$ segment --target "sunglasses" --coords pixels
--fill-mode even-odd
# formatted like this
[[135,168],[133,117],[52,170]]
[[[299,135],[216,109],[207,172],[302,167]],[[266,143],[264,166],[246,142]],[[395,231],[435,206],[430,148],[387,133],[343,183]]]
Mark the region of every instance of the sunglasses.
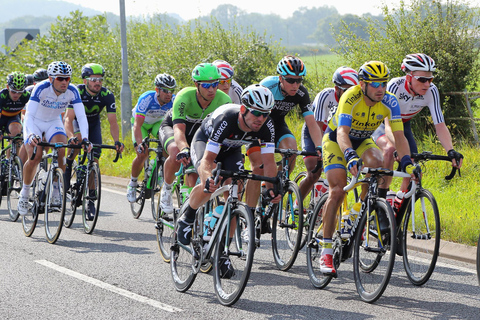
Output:
[[269,116],[270,112],[263,112],[256,110],[251,109],[247,109],[250,113],[256,117],[260,117],[261,116],[265,118]]
[[223,85],[229,83],[233,82],[232,81],[232,79],[228,79],[226,80],[221,80],[220,79],[219,84]]
[[54,78],[60,82],[64,82],[63,81],[69,82],[71,78],[69,77],[56,77]]
[[197,82],[200,84],[202,88],[209,89],[212,87],[213,88],[217,88],[219,84],[219,81],[215,81],[217,82],[210,83],[202,82]]
[[18,94],[23,94],[24,92],[24,90],[18,91],[20,90],[17,90],[9,89],[10,92]]
[[383,88],[385,88],[387,86],[387,82],[368,82],[369,85],[374,88],[379,88],[381,86]]
[[159,88],[159,90],[166,94],[172,94],[174,93],[174,89],[164,88]]
[[297,78],[299,79],[291,78],[287,78],[283,76],[282,76],[285,81],[290,84],[294,84],[295,83],[301,84],[303,80],[303,78]]
[[97,77],[99,78],[95,77],[88,77],[90,78],[85,78],[88,80],[95,83],[96,82],[103,82],[104,78],[102,77]]
[[413,78],[414,78],[418,81],[422,83],[426,83],[426,82],[430,83],[432,82],[434,77],[433,76],[431,77],[414,76],[413,76]]

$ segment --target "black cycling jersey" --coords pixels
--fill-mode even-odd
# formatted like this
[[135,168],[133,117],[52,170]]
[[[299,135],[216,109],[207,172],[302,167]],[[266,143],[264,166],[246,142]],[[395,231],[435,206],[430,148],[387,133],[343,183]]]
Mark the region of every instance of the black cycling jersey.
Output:
[[[90,95],[86,89],[86,84],[78,84],[77,87],[84,105],[87,118],[88,122],[100,121],[100,112],[106,107],[107,113],[116,113],[115,97],[111,91],[104,87],[102,87],[99,93],[94,96]],[[70,109],[73,106],[69,106]]]
[[29,100],[30,96],[30,92],[24,91],[23,93],[17,101],[14,101],[10,98],[9,91],[6,87],[0,91],[0,108],[2,117],[13,117],[17,115],[22,111],[26,104]]

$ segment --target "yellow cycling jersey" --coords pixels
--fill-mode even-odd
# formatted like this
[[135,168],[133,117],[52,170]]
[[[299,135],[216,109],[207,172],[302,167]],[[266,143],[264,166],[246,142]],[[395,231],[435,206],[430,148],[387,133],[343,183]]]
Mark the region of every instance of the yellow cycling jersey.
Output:
[[365,102],[360,84],[349,89],[341,96],[337,110],[335,114],[328,123],[328,128],[326,133],[334,131],[340,126],[345,125],[350,127],[349,138],[356,140],[361,140],[369,138],[373,133],[381,124],[385,118],[389,118],[390,124],[393,132],[403,130],[403,126],[399,104],[395,95],[387,91],[382,101],[375,104],[370,108]]

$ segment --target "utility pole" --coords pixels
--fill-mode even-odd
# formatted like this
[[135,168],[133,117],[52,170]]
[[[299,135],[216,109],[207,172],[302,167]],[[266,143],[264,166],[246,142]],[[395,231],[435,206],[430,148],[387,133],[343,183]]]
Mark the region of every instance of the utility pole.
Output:
[[129,83],[129,78],[128,67],[126,26],[125,9],[125,0],[119,0],[120,8],[120,16],[121,38],[121,52],[122,70],[122,74],[121,101],[121,105],[122,139],[124,140],[130,130],[131,125],[130,124],[132,103],[131,90]]

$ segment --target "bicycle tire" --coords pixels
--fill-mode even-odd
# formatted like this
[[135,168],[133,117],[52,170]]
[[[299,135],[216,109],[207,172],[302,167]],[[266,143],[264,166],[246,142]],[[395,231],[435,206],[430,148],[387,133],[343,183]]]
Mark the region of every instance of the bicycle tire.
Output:
[[152,218],[156,221],[159,213],[158,210],[157,206],[159,206],[161,193],[162,185],[159,185],[158,182],[161,177],[158,170],[158,161],[157,164],[153,170],[152,172],[151,187],[151,206]]
[[[307,242],[308,233],[309,229],[309,225],[310,217],[312,216],[315,205],[313,200],[314,198],[314,193],[313,189],[303,200],[304,215],[303,230],[302,239],[299,250],[303,248]],[[296,175],[293,181],[300,187],[301,181],[307,177],[307,172],[303,171]]]
[[404,267],[408,278],[413,285],[420,286],[426,283],[434,271],[439,251],[441,232],[439,210],[435,199],[432,193],[424,188],[415,193],[415,234],[412,233],[412,223],[411,200],[406,213],[404,221],[402,243]]
[[145,196],[146,186],[142,181],[142,183],[138,185],[135,187],[136,193],[136,198],[135,202],[131,203],[130,204],[131,212],[134,218],[134,219],[138,219],[142,213],[145,203]]
[[[170,259],[170,265],[171,273],[174,284],[176,290],[180,292],[185,292],[191,287],[193,283],[196,278],[197,274],[194,270],[194,265],[197,263],[192,253],[192,246],[184,246],[178,243],[176,237],[177,224],[175,222],[174,244],[171,248]],[[182,206],[179,216],[180,217],[186,209],[188,205],[188,200]]]
[[[272,249],[275,263],[278,269],[285,271],[289,270],[293,265],[298,254],[302,238],[303,230],[303,207],[299,188],[294,181],[289,181],[286,191],[282,199],[283,204],[282,206],[276,205],[273,215],[272,228]],[[294,208],[294,203],[298,198],[298,207]],[[280,207],[285,209],[280,210]]]
[[22,163],[19,157],[15,156],[11,164],[11,168],[7,185],[7,205],[9,213],[10,220],[14,222],[18,220],[19,215],[18,210],[18,204],[20,193],[23,183],[23,168]]
[[39,200],[36,194],[40,192],[38,189],[38,183],[39,175],[42,169],[37,171],[31,186],[29,193],[29,208],[27,214],[24,216],[22,216],[22,228],[25,236],[30,237],[33,233],[36,227],[38,221],[39,209]]
[[[82,214],[82,218],[84,230],[85,233],[90,234],[94,231],[96,225],[98,220],[100,210],[101,190],[101,177],[100,170],[98,164],[94,162],[89,166],[85,180],[85,186],[83,191]],[[93,216],[91,215],[90,208],[91,204],[93,204],[94,208]],[[89,188],[93,185],[93,189]],[[93,177],[93,181],[91,180]]]
[[[47,240],[50,244],[54,244],[59,238],[63,225],[66,206],[66,195],[64,187],[64,177],[63,170],[57,167],[52,170],[52,174],[45,188],[47,188],[45,202],[45,231]],[[56,185],[59,193],[58,198],[54,197],[54,189]],[[55,199],[58,199],[57,203]]]
[[[333,276],[324,274],[320,269],[320,260],[322,251],[323,233],[323,228],[319,227],[323,224],[323,209],[328,197],[328,193],[324,193],[316,205],[310,218],[309,225],[309,229],[307,234],[306,247],[306,251],[307,271],[310,281],[315,288],[322,289],[328,285],[333,278]],[[339,266],[335,266],[337,270]]]
[[[222,305],[226,306],[230,306],[236,303],[241,296],[247,284],[251,270],[255,248],[255,227],[252,212],[243,204],[238,204],[240,205],[231,212],[231,220],[226,222],[221,226],[217,226],[222,228],[217,240],[214,257],[214,287],[217,298]],[[230,237],[227,233],[227,224],[234,228],[234,233],[241,232],[241,237],[234,236],[229,244],[227,249],[224,242]],[[225,261],[221,258],[227,255],[232,269],[223,274],[220,266],[220,262],[225,263]]]
[[[353,264],[354,278],[357,291],[362,300],[369,303],[373,303],[381,297],[389,282],[394,265],[396,252],[396,247],[395,222],[392,208],[387,203],[385,199],[379,198],[372,205],[370,214],[364,213],[359,222],[354,234],[354,255]],[[388,231],[381,233],[376,232],[379,225],[377,217],[382,214],[387,217],[388,225]],[[370,219],[369,223],[367,228],[367,219]],[[365,232],[368,228],[368,234]]]
[[166,215],[163,211],[159,210],[160,206],[157,207],[159,211],[159,216],[156,222],[157,243],[162,257],[165,262],[170,263],[171,254],[171,247],[174,243],[175,220],[177,220],[181,206],[181,200],[180,189],[177,184],[173,189],[174,194],[177,200],[178,208],[174,208],[173,214],[173,218]]
[[72,173],[70,181],[70,187],[67,191],[67,198],[65,214],[64,221],[64,227],[70,228],[73,223],[76,214],[77,206],[77,199],[81,199],[82,195],[82,191],[84,183],[84,181],[80,181],[77,174],[77,164],[75,160],[72,165]]

